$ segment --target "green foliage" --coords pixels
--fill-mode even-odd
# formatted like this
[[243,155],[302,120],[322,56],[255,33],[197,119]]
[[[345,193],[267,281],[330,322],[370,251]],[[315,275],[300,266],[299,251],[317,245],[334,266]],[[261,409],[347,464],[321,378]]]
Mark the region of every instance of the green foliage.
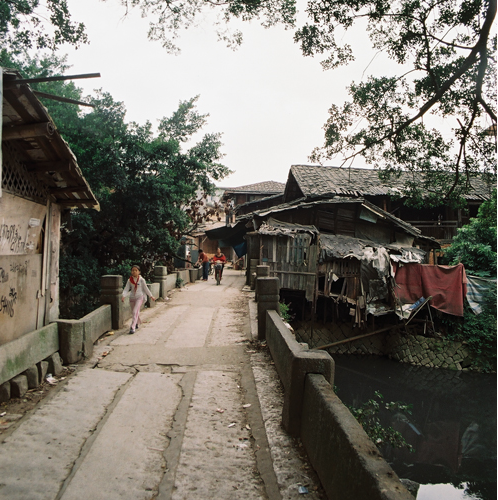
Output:
[[[400,69],[395,76],[370,77],[361,83],[352,83],[349,87],[350,99],[341,106],[334,105],[329,109],[330,117],[325,126],[325,144],[313,153],[312,158],[318,162],[340,155],[346,161],[360,156],[381,170],[386,180],[404,170],[413,172],[413,179],[404,186],[415,203],[428,193],[424,204],[457,203],[463,194],[469,190],[474,176],[483,171],[496,174],[496,142],[486,136],[485,128],[496,121],[496,77],[494,65],[495,41],[490,33],[496,10],[495,3],[479,0],[467,1],[413,2],[406,0],[391,2],[372,0],[332,0],[325,5],[318,0],[310,0],[308,4],[309,24],[296,32],[296,38],[306,55],[331,54],[322,63],[328,69],[349,62],[352,56],[350,46],[342,45],[345,31],[355,27],[360,20],[367,23],[367,29],[374,49],[384,52]],[[431,125],[431,116],[443,119],[454,127],[452,138]]]
[[463,263],[467,273],[480,276],[496,276],[497,266],[497,194],[495,188],[492,198],[484,203],[480,206],[477,218],[471,219],[469,224],[459,229],[457,235],[449,248],[445,250],[445,261],[452,265],[459,263]]
[[12,52],[18,53],[30,49],[41,49],[56,50],[60,45],[67,43],[77,47],[87,42],[84,23],[72,23],[66,0],[2,0],[0,4],[0,42],[2,46]]
[[[94,111],[80,117],[76,127],[64,123],[59,126],[77,157],[82,170],[100,203],[101,212],[73,211],[72,228],[65,228],[63,236],[63,251],[76,256],[90,256],[96,260],[100,269],[113,274],[123,274],[122,263],[139,263],[144,277],[149,277],[155,263],[176,252],[179,238],[191,221],[184,208],[199,192],[209,192],[213,186],[211,179],[221,179],[230,171],[217,161],[221,158],[219,135],[207,135],[198,143],[183,152],[178,136],[153,135],[150,123],[142,125],[124,122],[125,109],[122,103],[115,102],[109,94],[101,93],[93,101]],[[182,135],[183,139],[188,139],[191,133],[198,132],[203,123],[196,123],[195,98],[180,105],[189,110],[180,121],[177,113],[172,119],[164,118],[161,123],[166,125],[172,120],[189,132]]]
[[237,47],[242,42],[242,33],[238,30],[232,32],[227,28],[221,28],[222,23],[227,23],[232,19],[241,19],[246,22],[255,19],[260,20],[263,26],[268,27],[277,24],[282,24],[287,27],[293,26],[296,12],[295,0],[282,0],[269,2],[260,0],[229,0],[225,2],[200,2],[196,0],[188,0],[181,3],[153,0],[120,0],[126,10],[135,7],[140,9],[143,17],[149,17],[150,21],[148,35],[150,40],[159,41],[165,49],[173,53],[179,53],[179,48],[175,42],[182,28],[188,28],[194,26],[205,17],[208,11],[217,10],[218,16],[216,22],[218,38],[226,42],[229,47]]
[[[496,278],[497,268],[497,194],[495,188],[492,198],[481,205],[479,209],[477,218],[471,219],[470,223],[459,230],[450,247],[445,250],[444,261],[449,264],[463,263],[468,275]],[[488,282],[489,288],[487,292],[483,294],[482,312],[476,315],[467,304],[464,310],[464,317],[461,323],[451,318],[447,319],[447,339],[465,341],[473,355],[473,365],[484,371],[492,371],[496,369],[497,327],[497,296],[496,283]]]
[[[230,172],[221,162],[221,134],[206,134],[192,145],[192,135],[200,133],[208,115],[200,115],[196,109],[197,97],[180,103],[178,111],[162,119],[159,134],[154,133],[149,122],[144,125],[125,122],[126,110],[123,103],[115,101],[108,93],[98,92],[96,97],[89,99],[95,107],[90,112],[82,113],[74,105],[48,100],[45,103],[60,132],[75,154],[80,168],[100,204],[100,210],[72,210],[69,216],[64,216],[61,246],[61,317],[80,317],[93,309],[98,300],[101,274],[119,274],[128,279],[131,264],[139,264],[146,279],[150,277],[154,264],[159,261],[167,261],[178,248],[178,239],[196,217],[194,201],[200,193],[210,193],[214,188],[213,180],[220,180]],[[66,70],[65,59],[54,57],[40,59],[10,54],[4,50],[0,55],[3,61],[21,70],[24,77],[44,75],[50,76]],[[37,88],[46,92],[81,99],[81,91],[72,84],[61,82],[51,82]]]
[[375,397],[367,401],[359,408],[349,407],[350,411],[365,431],[368,436],[379,449],[384,445],[389,445],[395,448],[406,448],[413,452],[412,446],[406,442],[401,433],[395,430],[390,426],[386,427],[382,425],[380,417],[381,410],[386,410],[393,413],[399,413],[407,415],[411,414],[412,405],[396,402],[385,403],[381,392],[375,391]]
[[290,304],[286,304],[285,302],[281,302],[279,303],[280,311],[280,315],[284,321],[289,323],[293,320],[294,316],[290,313]]
[[471,365],[473,368],[483,372],[492,372],[496,371],[497,354],[497,313],[496,309],[497,299],[497,293],[496,284],[491,284],[487,293],[484,294],[481,314],[475,314],[471,309],[468,304],[465,304],[463,322],[460,318],[448,317],[444,319],[447,340],[465,342],[471,354]]
[[[294,38],[305,56],[321,56],[324,69],[336,68],[355,59],[347,38],[348,30],[366,30],[374,50],[384,53],[397,67],[392,76],[367,77],[363,82],[349,84],[350,99],[341,106],[333,103],[329,110],[330,117],[325,125],[325,143],[311,154],[311,160],[321,162],[341,156],[343,164],[359,156],[380,170],[385,181],[404,170],[414,174],[405,186],[405,194],[412,205],[436,206],[447,203],[457,207],[471,187],[473,178],[483,172],[496,176],[496,142],[487,131],[490,125],[496,125],[496,41],[492,29],[496,12],[496,2],[485,0],[441,0],[436,2],[369,0],[308,0],[306,11],[308,22],[296,29]],[[169,50],[178,50],[174,42],[181,29],[191,27],[206,9],[217,9],[225,23],[235,17],[245,21],[259,17],[265,27],[281,22],[288,29],[296,25],[296,0],[283,0],[268,2],[248,0],[230,0],[218,3],[189,0],[180,4],[157,0],[121,0],[126,7],[137,7],[152,20],[149,36],[152,40],[160,40]],[[236,45],[242,40],[238,31],[232,36],[221,33],[220,37]],[[440,130],[441,118],[447,124],[448,132]]]
[[176,288],[182,288],[184,286],[185,282],[182,278],[178,277],[176,280],[175,284]]

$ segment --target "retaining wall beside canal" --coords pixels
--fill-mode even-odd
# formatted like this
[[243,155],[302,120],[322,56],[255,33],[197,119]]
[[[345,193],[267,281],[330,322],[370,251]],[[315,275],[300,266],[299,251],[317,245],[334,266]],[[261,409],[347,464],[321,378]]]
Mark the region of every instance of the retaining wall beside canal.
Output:
[[282,419],[283,426],[291,434],[300,438],[312,465],[319,477],[329,499],[339,498],[343,500],[414,500],[411,495],[365,433],[363,429],[333,391],[333,379],[334,361],[324,352],[310,352],[295,340],[276,311],[268,310],[266,314],[266,340],[277,371],[284,387],[284,407]]

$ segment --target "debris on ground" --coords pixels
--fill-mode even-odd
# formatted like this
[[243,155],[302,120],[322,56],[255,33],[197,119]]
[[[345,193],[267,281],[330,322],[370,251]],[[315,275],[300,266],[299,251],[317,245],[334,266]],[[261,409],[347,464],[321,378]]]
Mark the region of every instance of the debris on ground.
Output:
[[53,390],[57,390],[58,382],[62,381],[72,374],[77,369],[76,365],[72,365],[64,367],[60,375],[52,376],[56,383],[50,383],[44,379],[39,386],[33,389],[28,390],[26,394],[21,398],[12,398],[8,401],[4,402],[0,404],[0,434],[8,429],[13,424],[23,417],[27,412],[31,410]]
[[51,385],[55,385],[59,382],[58,381],[54,376],[53,378],[52,374],[47,374],[45,378],[45,381],[49,384]]

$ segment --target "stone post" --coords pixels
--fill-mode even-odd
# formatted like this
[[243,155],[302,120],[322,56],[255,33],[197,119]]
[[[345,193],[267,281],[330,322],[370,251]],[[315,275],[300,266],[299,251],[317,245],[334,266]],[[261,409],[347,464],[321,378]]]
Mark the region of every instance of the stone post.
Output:
[[259,265],[257,266],[256,267],[256,276],[255,297],[255,301],[258,301],[258,279],[262,277],[269,277],[269,273],[270,269],[269,266],[265,265]]
[[165,299],[167,295],[166,296],[167,288],[167,276],[168,274],[166,266],[155,266],[154,270],[153,283],[160,283],[160,289],[158,297]]
[[122,276],[113,275],[101,276],[101,296],[100,300],[102,305],[107,304],[111,304],[112,316],[112,328],[116,330],[124,327],[124,308],[126,304],[120,301],[123,288],[123,280]]
[[248,272],[247,279],[248,277],[247,285],[249,285],[252,291],[253,290],[255,289],[255,283],[256,267],[259,263],[259,259],[250,259],[249,261],[249,265],[247,269],[247,274]]
[[279,279],[276,277],[262,277],[258,279],[258,305],[257,309],[258,315],[258,340],[266,340],[266,311],[273,310],[280,314],[279,307]]

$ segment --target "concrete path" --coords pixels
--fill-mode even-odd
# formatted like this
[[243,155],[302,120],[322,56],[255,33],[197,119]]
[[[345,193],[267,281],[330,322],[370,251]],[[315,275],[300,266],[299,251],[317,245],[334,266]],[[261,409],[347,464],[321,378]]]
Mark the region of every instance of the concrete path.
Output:
[[300,452],[299,443],[287,436],[280,426],[282,402],[281,386],[266,349],[253,340],[255,324],[255,305],[252,292],[244,291],[244,278],[241,272],[226,270],[220,287],[212,280],[189,285],[142,315],[144,323],[134,335],[128,335],[126,328],[96,345],[93,359],[78,367],[75,373],[62,383],[58,391],[2,435],[0,446],[0,497],[12,500],[113,500],[170,499],[175,500],[324,498],[317,480]]

